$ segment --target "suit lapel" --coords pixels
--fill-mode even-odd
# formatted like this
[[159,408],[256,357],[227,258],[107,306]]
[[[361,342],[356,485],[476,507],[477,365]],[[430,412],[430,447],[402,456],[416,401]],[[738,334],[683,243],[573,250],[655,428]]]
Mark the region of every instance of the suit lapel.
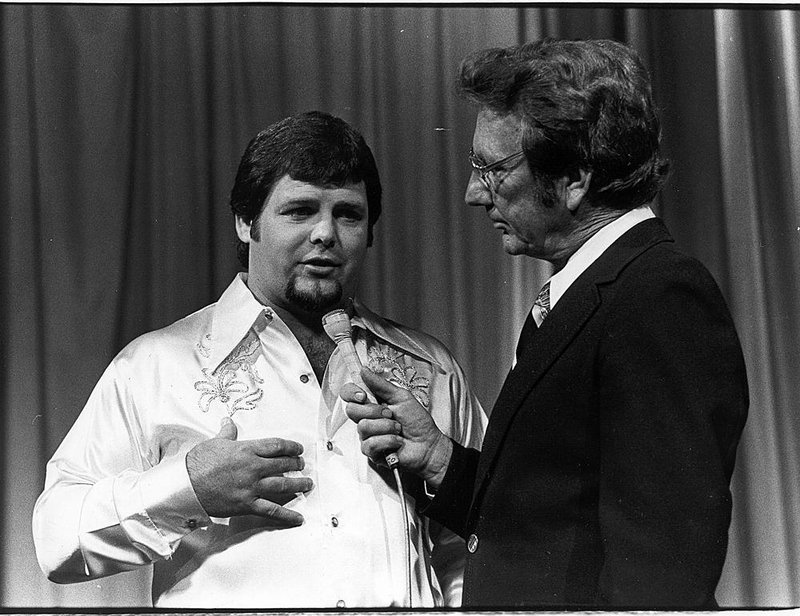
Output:
[[[475,484],[476,494],[490,469],[514,417],[522,408],[522,403],[550,367],[573,341],[601,304],[600,286],[613,282],[624,268],[639,255],[654,244],[672,239],[660,219],[647,220],[635,226],[616,241],[585,271],[572,284],[539,329],[534,334],[531,341],[506,379],[491,414],[481,453]],[[525,408],[526,412],[535,412],[535,409]]]
[[482,479],[495,455],[513,418],[520,409],[524,400],[548,369],[571,343],[597,308],[600,302],[595,285],[583,285],[567,299],[566,295],[534,334],[513,370],[508,374],[491,414],[490,423],[484,441],[479,464],[477,478]]

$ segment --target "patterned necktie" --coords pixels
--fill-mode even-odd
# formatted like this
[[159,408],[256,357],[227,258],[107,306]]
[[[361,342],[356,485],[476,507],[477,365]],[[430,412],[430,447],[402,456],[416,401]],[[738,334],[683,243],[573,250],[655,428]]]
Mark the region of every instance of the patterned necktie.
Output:
[[528,314],[522,329],[516,349],[516,360],[518,361],[524,350],[528,345],[535,332],[549,313],[550,309],[549,291],[550,285],[549,280],[541,289],[532,309]]
[[534,304],[533,311],[532,311],[538,327],[539,327],[548,315],[550,311],[550,281],[547,281],[540,291]]

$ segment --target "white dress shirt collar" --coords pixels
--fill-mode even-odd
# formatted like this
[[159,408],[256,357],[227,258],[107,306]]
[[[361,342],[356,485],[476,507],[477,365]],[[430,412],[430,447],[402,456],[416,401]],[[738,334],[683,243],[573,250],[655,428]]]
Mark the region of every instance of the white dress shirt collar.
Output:
[[551,310],[575,280],[619,238],[634,226],[645,220],[656,217],[650,207],[646,205],[627,212],[602,228],[581,246],[569,259],[563,269],[550,278],[550,306]]

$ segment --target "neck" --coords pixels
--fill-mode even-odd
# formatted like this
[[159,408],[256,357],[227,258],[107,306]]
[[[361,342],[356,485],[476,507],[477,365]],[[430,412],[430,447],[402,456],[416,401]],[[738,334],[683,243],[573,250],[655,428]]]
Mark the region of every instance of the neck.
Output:
[[291,312],[279,307],[274,307],[275,310],[293,334],[303,349],[313,370],[318,382],[322,384],[325,371],[331,355],[336,345],[322,328],[321,315]]
[[347,306],[332,306],[325,311],[315,312],[306,311],[295,304],[285,300],[269,300],[265,295],[261,293],[257,285],[251,285],[249,274],[245,281],[248,288],[258,302],[273,309],[297,336],[296,330],[318,333],[324,333],[322,325],[322,317],[330,310],[341,307],[347,309],[352,317],[351,301],[347,301]]
[[566,239],[564,248],[555,256],[549,260],[554,267],[556,272],[561,271],[571,256],[594,235],[603,228],[626,213],[622,210],[604,210],[593,208],[588,210],[589,213],[578,220]]
[[297,309],[290,310],[284,307],[272,304],[272,306],[281,318],[287,325],[293,333],[298,334],[296,330],[310,333],[323,334],[324,332],[322,325],[322,314],[312,313],[307,312]]
[[[322,325],[322,316],[328,311],[317,313],[304,311],[293,305],[290,307],[269,301],[256,290],[248,285],[255,298],[263,305],[268,306],[273,309],[287,326],[303,349],[320,384],[322,383],[323,378],[327,364],[336,345],[326,333]],[[352,315],[352,303],[348,301],[348,312]]]

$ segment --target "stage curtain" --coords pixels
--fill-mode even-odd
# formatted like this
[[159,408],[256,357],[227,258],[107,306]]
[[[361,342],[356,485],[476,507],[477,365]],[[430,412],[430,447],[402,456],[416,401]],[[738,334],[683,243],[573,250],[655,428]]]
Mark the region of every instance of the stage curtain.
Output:
[[320,108],[356,124],[373,147],[382,175],[386,200],[360,293],[374,310],[440,337],[459,358],[485,406],[490,410],[508,368],[522,322],[550,268],[531,259],[507,257],[484,212],[463,205],[474,110],[453,92],[457,62],[469,51],[543,37],[612,37],[637,47],[650,68],[663,117],[665,150],[673,161],[673,176],[656,206],[682,247],[710,267],[731,306],[745,350],[751,389],[751,409],[733,483],[734,513],[728,558],[717,595],[723,607],[800,605],[800,429],[794,400],[800,399],[800,288],[795,278],[800,267],[800,20],[795,10],[781,8],[601,6],[388,6],[0,4],[0,348],[0,410],[2,414],[0,604],[7,608],[149,606],[147,570],[72,586],[48,583],[36,565],[30,529],[31,510],[43,484],[44,465],[76,417],[105,366],[128,341],[214,301],[238,269],[228,196],[240,155],[249,139],[269,123],[296,112]]

